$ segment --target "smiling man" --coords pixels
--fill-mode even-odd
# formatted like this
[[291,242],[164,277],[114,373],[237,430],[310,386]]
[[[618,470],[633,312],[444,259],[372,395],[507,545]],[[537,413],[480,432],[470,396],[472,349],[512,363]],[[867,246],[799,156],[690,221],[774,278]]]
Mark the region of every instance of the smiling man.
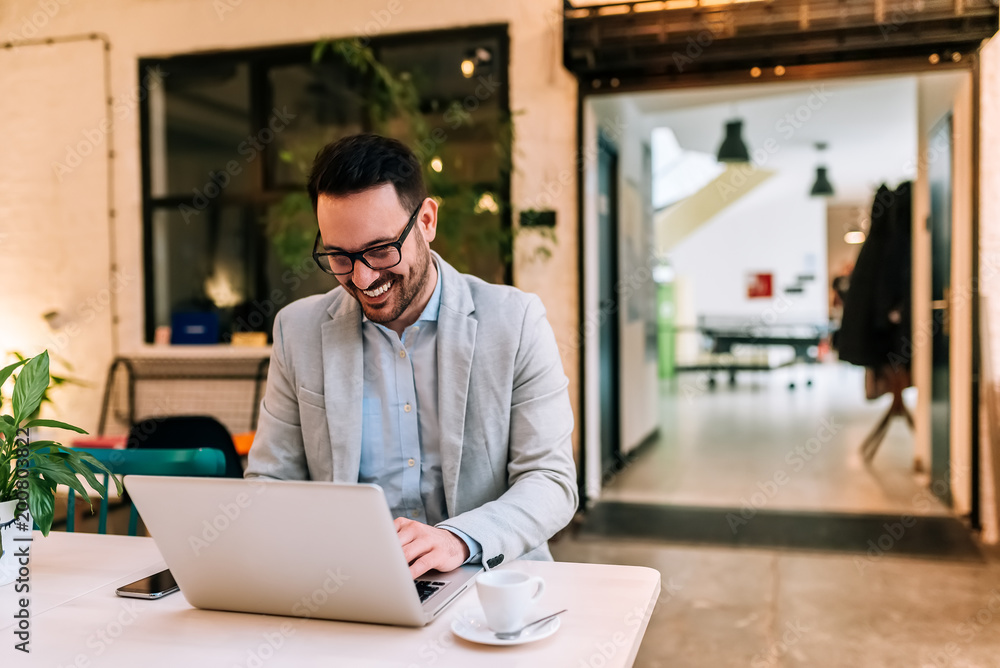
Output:
[[[367,133],[344,138],[319,151],[308,185],[319,226],[313,256],[322,270],[336,277],[341,285],[327,293],[298,300],[277,313],[268,381],[246,477],[376,483],[384,489],[402,546],[414,578],[433,568],[446,572],[466,563],[482,563],[487,570],[516,558],[551,559],[546,541],[569,522],[577,507],[576,476],[571,447],[573,423],[565,376],[551,328],[538,297],[459,273],[429,248],[436,234],[438,202],[428,196],[417,159],[405,144]],[[350,512],[349,508],[329,508],[311,512]]]

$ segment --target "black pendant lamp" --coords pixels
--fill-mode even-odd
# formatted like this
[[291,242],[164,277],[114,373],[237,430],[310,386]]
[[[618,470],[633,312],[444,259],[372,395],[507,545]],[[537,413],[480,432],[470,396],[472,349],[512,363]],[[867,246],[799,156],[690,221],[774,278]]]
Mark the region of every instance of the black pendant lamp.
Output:
[[742,137],[742,120],[726,121],[726,126],[725,137],[718,151],[717,158],[718,162],[733,163],[746,163],[750,161],[749,152],[747,147]]
[[[823,166],[817,166],[816,173],[816,179],[810,191],[810,195],[816,197],[829,197],[835,194],[834,188],[827,175],[827,167]],[[821,154],[825,150],[827,145],[824,143],[817,143],[816,148]]]

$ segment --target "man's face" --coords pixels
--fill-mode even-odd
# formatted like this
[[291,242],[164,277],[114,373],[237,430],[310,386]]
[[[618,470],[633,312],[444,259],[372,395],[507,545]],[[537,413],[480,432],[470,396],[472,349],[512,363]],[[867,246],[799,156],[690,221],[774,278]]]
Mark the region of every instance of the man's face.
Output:
[[[427,289],[431,264],[429,244],[435,236],[437,203],[428,197],[422,204],[415,223],[402,246],[400,263],[388,269],[373,270],[359,260],[355,261],[352,274],[336,276],[346,290],[360,303],[365,314],[372,321],[388,326],[404,316],[415,319],[420,313],[409,313],[414,301]],[[383,184],[362,192],[341,196],[320,195],[317,204],[317,216],[323,244],[328,251],[361,252],[374,246],[397,241],[413,212],[402,209],[393,184]]]

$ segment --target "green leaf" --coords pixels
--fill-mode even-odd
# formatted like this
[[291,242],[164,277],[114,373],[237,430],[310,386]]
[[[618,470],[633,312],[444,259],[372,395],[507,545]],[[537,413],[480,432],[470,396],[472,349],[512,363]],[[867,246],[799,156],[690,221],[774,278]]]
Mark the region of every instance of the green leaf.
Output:
[[60,463],[52,464],[42,463],[36,460],[32,468],[35,475],[42,475],[45,479],[53,482],[57,485],[64,485],[77,491],[88,503],[92,507],[92,503],[86,489],[75,472],[72,472]]
[[30,359],[19,374],[16,381],[12,399],[15,425],[20,425],[25,419],[36,411],[49,384],[49,359],[47,351]]
[[81,428],[60,421],[47,419],[36,419],[30,421],[26,426],[27,428],[36,427],[49,427],[69,430],[81,434],[85,434],[89,433]]
[[15,369],[27,362],[27,360],[20,360],[0,370],[0,386],[2,386],[7,380]]
[[325,51],[329,46],[329,40],[321,40],[314,45],[312,53],[312,62],[316,63],[320,62]]
[[3,434],[5,442],[13,442],[16,436],[16,428],[13,423],[13,419],[9,416],[3,414],[0,418],[0,434]]
[[54,509],[55,485],[50,482],[30,475],[28,479],[29,489],[29,510],[32,518],[42,532],[43,536],[47,536],[51,528],[53,519]]
[[107,495],[104,485],[97,480],[95,473],[107,473],[110,479],[114,480],[119,496],[124,492],[120,481],[111,471],[92,456],[86,453],[80,452],[74,452],[70,449],[69,453],[76,456],[68,464],[85,476],[89,484],[103,496]]

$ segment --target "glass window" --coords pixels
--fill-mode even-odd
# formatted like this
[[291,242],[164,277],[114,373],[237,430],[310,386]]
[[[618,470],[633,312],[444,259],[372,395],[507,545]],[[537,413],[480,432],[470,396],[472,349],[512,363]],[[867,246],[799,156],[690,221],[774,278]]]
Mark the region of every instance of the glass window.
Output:
[[389,37],[371,42],[370,53],[399,82],[412,82],[416,96],[410,112],[385,119],[392,102],[371,72],[348,62],[332,49],[316,61],[310,45],[139,61],[143,76],[152,67],[161,73],[163,86],[153,87],[143,105],[143,168],[145,235],[146,340],[152,342],[157,327],[169,327],[176,319],[206,314],[219,323],[218,342],[229,342],[234,331],[271,331],[275,312],[290,301],[335,288],[337,280],[318,271],[309,254],[317,227],[305,186],[312,159],[322,146],[345,135],[374,130],[407,141],[425,165],[429,191],[441,200],[438,237],[431,246],[457,268],[493,282],[510,282],[509,158],[503,141],[509,134],[505,27]]

